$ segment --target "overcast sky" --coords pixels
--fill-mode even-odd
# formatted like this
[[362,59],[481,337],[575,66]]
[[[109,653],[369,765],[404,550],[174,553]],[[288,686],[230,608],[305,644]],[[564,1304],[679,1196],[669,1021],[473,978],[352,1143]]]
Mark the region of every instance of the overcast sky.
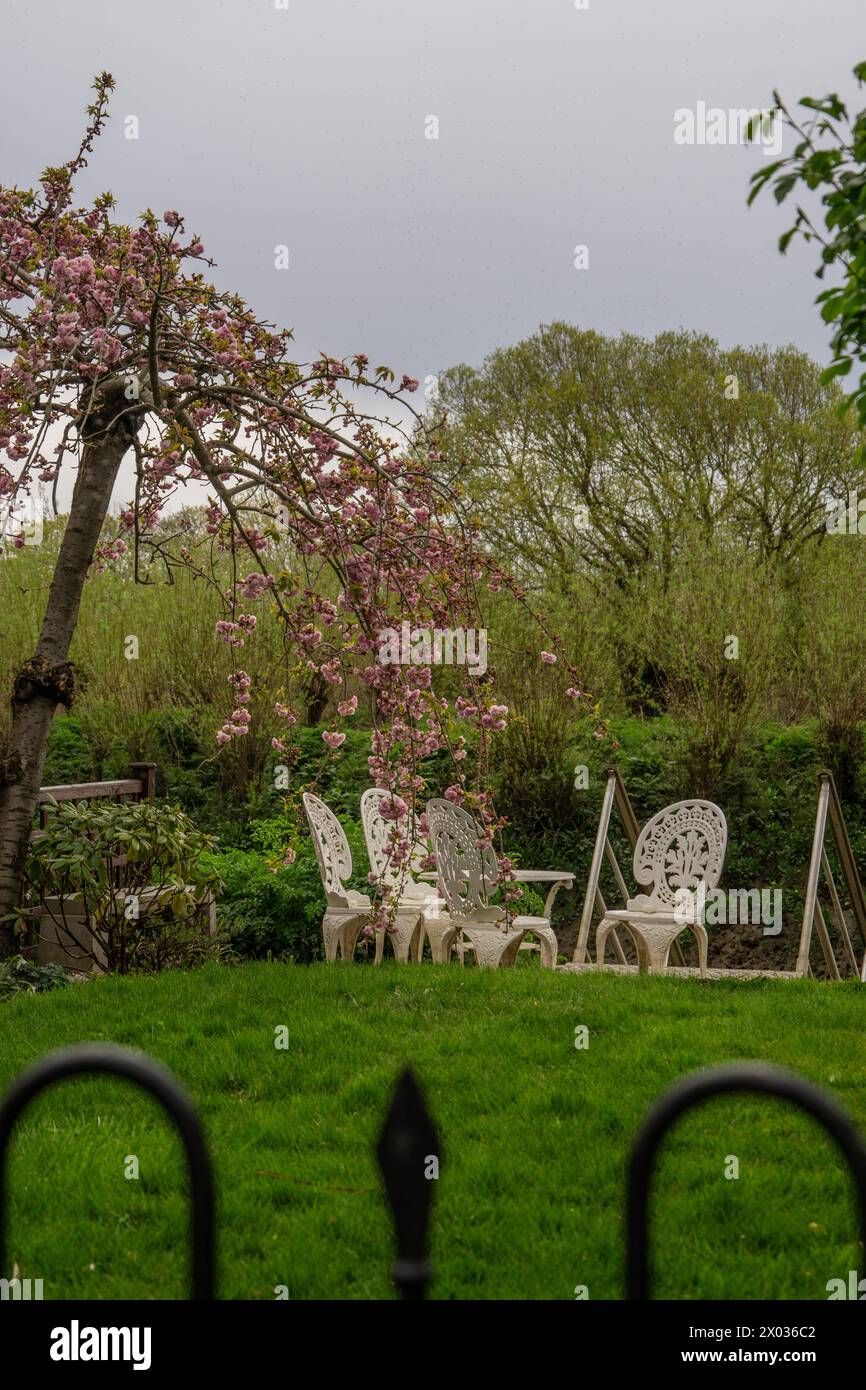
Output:
[[[775,243],[790,219],[768,196],[746,209],[748,178],[768,157],[754,146],[674,143],[677,109],[766,107],[776,85],[788,99],[851,90],[850,69],[866,55],[866,8],[860,0],[590,0],[583,10],[572,0],[286,0],[187,0],[86,0],[7,2],[2,19],[0,181],[30,185],[46,164],[62,162],[75,150],[92,74],[107,68],[116,78],[111,121],[81,187],[82,195],[110,187],[126,220],[146,206],[179,209],[219,263],[218,282],[241,292],[258,313],[294,328],[301,360],[321,350],[340,356],[359,351],[421,379],[459,361],[474,362],[557,318],[610,333],[689,328],[713,333],[723,344],[792,342],[825,361],[829,334],[814,307],[813,257],[805,247],[779,257]],[[289,270],[274,269],[274,247],[289,247]],[[588,247],[589,269],[574,268],[577,245]]]

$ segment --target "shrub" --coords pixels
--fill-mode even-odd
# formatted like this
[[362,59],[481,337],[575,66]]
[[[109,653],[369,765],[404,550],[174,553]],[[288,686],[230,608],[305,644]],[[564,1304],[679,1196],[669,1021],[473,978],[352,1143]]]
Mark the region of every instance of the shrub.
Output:
[[10,998],[16,994],[25,992],[40,993],[72,983],[60,965],[54,964],[40,966],[18,954],[0,962],[0,1001]]
[[782,603],[779,579],[771,563],[754,557],[738,540],[723,536],[680,534],[684,548],[665,565],[640,572],[625,589],[621,623],[637,658],[653,665],[659,679],[663,679],[668,711],[676,718],[685,736],[680,769],[688,781],[690,794],[713,797],[763,715],[780,668],[783,643]]
[[796,662],[810,705],[818,716],[822,754],[832,769],[843,799],[854,795],[862,769],[864,751],[862,725],[866,715],[866,683],[862,677],[866,655],[866,630],[858,617],[866,578],[866,561],[859,536],[831,536],[808,554],[801,579],[800,618],[796,639]]
[[[569,766],[568,750],[580,723],[573,701],[565,694],[571,680],[563,665],[552,667],[541,661],[538,641],[527,640],[525,615],[499,607],[494,650],[505,663],[497,690],[509,708],[506,730],[493,741],[491,756],[492,787],[497,811],[518,825],[525,836],[545,835],[572,821],[579,799],[574,787],[574,772]],[[570,653],[572,659],[581,663],[581,653]]]
[[336,758],[329,754],[322,740],[322,727],[301,727],[295,732],[298,751],[297,760],[292,770],[292,782],[294,786],[309,787],[326,802],[338,817],[347,816],[356,819],[359,814],[360,796],[372,783],[368,763],[370,752],[370,731],[351,729],[346,731],[347,737]]
[[[234,850],[208,856],[208,862],[223,882],[218,912],[233,952],[244,958],[272,957],[295,962],[309,962],[323,958],[321,923],[326,905],[312,839],[307,833],[298,838],[294,821],[287,815],[253,823],[252,834],[259,851]],[[344,815],[340,817],[351,850],[354,870],[349,886],[368,893],[368,863],[361,824]],[[291,838],[296,848],[295,862],[288,866],[277,866]]]
[[203,862],[203,853],[214,846],[177,806],[95,800],[51,805],[42,834],[32,841],[24,869],[31,896],[56,924],[61,940],[66,940],[102,970],[156,969],[196,961],[209,946],[201,931],[207,912],[206,895],[218,887],[218,875]]
[[82,719],[76,715],[66,714],[54,720],[51,727],[43,776],[44,785],[64,785],[94,780],[93,754],[85,735]]
[[297,863],[289,869],[271,870],[259,853],[235,849],[213,857],[211,861],[224,882],[218,908],[219,918],[233,953],[243,958],[256,959],[270,956],[288,961],[307,962],[321,958],[321,923],[323,911],[318,873],[315,864]]

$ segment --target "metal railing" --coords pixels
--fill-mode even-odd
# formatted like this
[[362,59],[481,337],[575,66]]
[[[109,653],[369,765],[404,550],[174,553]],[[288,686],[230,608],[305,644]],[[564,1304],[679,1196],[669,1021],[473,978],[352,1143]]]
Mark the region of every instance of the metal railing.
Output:
[[7,1158],[10,1141],[17,1120],[32,1100],[59,1081],[82,1075],[107,1075],[133,1082],[154,1096],[171,1118],[182,1140],[190,1179],[191,1214],[190,1233],[192,1298],[196,1300],[212,1300],[215,1296],[215,1231],[213,1174],[209,1153],[200,1122],[192,1102],[171,1073],[146,1054],[107,1044],[83,1044],[51,1053],[20,1074],[13,1083],[0,1106],[0,1271],[4,1270],[6,1256]]
[[866,1149],[851,1120],[836,1102],[812,1084],[785,1070],[757,1063],[723,1065],[691,1074],[663,1094],[644,1123],[632,1148],[627,1181],[627,1297],[632,1300],[648,1299],[651,1285],[649,1199],[651,1182],[660,1146],[670,1128],[688,1110],[718,1096],[734,1093],[761,1094],[788,1101],[809,1114],[823,1126],[835,1141],[844,1156],[853,1179],[858,1201],[860,1237],[866,1249]]
[[[794,1073],[754,1062],[716,1067],[691,1074],[663,1094],[643,1124],[632,1147],[627,1178],[626,1292],[631,1301],[649,1298],[651,1281],[649,1199],[658,1152],[668,1131],[689,1109],[721,1095],[751,1093],[786,1100],[814,1117],[834,1139],[849,1166],[857,1196],[861,1240],[866,1248],[866,1148],[850,1118],[833,1099]],[[6,1263],[7,1152],[14,1126],[28,1103],[56,1082],[83,1074],[115,1076],[136,1083],[155,1097],[170,1116],[183,1141],[191,1186],[190,1243],[193,1299],[210,1300],[216,1297],[214,1187],[208,1147],[193,1104],[171,1073],[144,1054],[105,1044],[87,1044],[54,1052],[23,1072],[13,1083],[0,1106],[0,1275]],[[391,1277],[404,1301],[424,1300],[431,1276],[427,1253],[434,1190],[441,1160],[440,1139],[413,1071],[406,1069],[397,1081],[379,1138],[376,1151],[394,1227],[397,1256]]]

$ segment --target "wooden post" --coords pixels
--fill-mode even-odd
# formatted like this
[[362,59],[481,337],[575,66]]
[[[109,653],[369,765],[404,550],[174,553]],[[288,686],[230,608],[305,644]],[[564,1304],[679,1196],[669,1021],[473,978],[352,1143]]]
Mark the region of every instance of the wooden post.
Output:
[[[861,938],[861,942],[866,948],[866,901],[849,838],[834,780],[831,773],[826,773],[830,784],[830,797],[828,809],[828,817],[831,827],[837,852]],[[860,973],[860,979],[866,979],[866,953]]]
[[130,764],[130,778],[140,780],[142,784],[141,800],[154,801],[156,793],[156,777],[157,765],[151,762]]
[[800,976],[809,972],[809,955],[813,925],[817,933],[832,978],[841,978],[818,898],[822,868],[830,892],[832,905],[848,964],[855,978],[866,984],[866,954],[859,968],[825,848],[828,823],[831,831],[843,876],[862,941],[866,944],[866,901],[832,773],[822,769],[818,774],[819,795],[805,897],[804,913],[796,972]]

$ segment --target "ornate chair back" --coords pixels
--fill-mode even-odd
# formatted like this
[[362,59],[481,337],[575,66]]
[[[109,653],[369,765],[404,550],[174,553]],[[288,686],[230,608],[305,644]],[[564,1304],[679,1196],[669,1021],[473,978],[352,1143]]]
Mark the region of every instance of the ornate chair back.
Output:
[[310,793],[304,793],[302,798],[314,845],[317,860],[328,905],[336,907],[348,907],[350,903],[345,881],[351,877],[353,868],[351,852],[343,829],[335,815],[320,798]]
[[634,877],[638,884],[652,887],[650,894],[641,894],[629,901],[628,907],[645,911],[672,912],[681,900],[676,896],[684,890],[694,893],[702,882],[708,890],[716,887],[722,871],[727,841],[727,826],[724,814],[718,806],[709,801],[694,799],[671,804],[655,815],[642,830],[635,848],[633,865]]
[[495,851],[490,843],[479,848],[480,831],[472,816],[465,810],[444,799],[434,798],[427,803],[427,815],[432,849],[436,859],[439,882],[452,916],[459,918],[470,918],[477,913],[486,911],[489,897],[497,885],[500,875]]
[[405,868],[394,863],[392,857],[391,834],[394,823],[383,815],[380,809],[380,802],[390,800],[391,793],[381,788],[371,788],[363,793],[361,800],[361,817],[371,869],[378,879],[390,888],[398,888],[403,896],[420,894],[423,886],[423,894],[435,896],[432,885],[418,885],[415,880],[415,875],[421,872],[428,853],[427,846],[418,840],[414,824],[410,820],[405,830],[406,836],[414,842]]

